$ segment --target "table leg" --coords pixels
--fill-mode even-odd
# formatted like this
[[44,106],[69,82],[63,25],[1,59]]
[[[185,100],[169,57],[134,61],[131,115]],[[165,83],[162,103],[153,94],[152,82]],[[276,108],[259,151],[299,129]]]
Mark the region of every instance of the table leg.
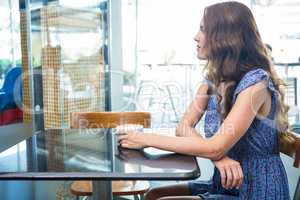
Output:
[[92,200],[112,200],[112,194],[111,181],[93,181],[93,191]]

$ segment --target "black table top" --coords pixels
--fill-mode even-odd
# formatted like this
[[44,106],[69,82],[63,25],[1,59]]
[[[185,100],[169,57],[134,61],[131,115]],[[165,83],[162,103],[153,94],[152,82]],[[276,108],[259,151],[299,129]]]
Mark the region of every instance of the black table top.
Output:
[[75,180],[79,179],[90,180],[168,180],[182,180],[193,179],[199,176],[200,172],[195,157],[172,153],[168,154],[152,154],[144,150],[133,150],[118,148],[116,142],[116,138],[111,129],[65,129],[63,130],[48,130],[40,132],[8,149],[4,151],[0,152],[0,180]]

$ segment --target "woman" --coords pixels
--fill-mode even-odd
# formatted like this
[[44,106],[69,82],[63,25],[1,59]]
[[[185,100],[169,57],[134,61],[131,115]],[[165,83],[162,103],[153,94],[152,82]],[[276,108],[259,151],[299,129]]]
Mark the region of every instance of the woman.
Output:
[[[181,199],[212,199],[283,200],[290,199],[286,173],[279,155],[278,140],[278,135],[287,129],[287,107],[283,102],[283,94],[280,88],[282,84],[272,69],[265,46],[261,39],[252,12],[244,5],[237,2],[226,2],[213,5],[206,8],[201,22],[200,29],[196,37],[198,58],[208,59],[206,81],[200,86],[195,99],[189,107],[178,127],[176,133],[177,137],[170,137],[157,134],[138,134],[130,132],[118,137],[122,147],[138,149],[150,146],[175,152],[209,158],[213,161],[216,166],[212,180],[208,182],[192,181],[186,184],[156,188],[147,193],[146,199],[162,199],[166,200]],[[205,132],[206,138],[202,138],[196,131],[194,127],[201,118],[205,111]]]

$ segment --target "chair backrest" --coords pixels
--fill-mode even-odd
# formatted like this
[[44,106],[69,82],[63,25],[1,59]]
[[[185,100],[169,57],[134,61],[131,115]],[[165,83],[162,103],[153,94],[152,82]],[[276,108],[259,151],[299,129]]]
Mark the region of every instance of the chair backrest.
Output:
[[[2,112],[6,110],[11,109],[21,108],[22,104],[22,80],[21,76],[22,72],[22,68],[20,66],[17,66],[10,68],[5,75],[5,76],[2,88],[0,90],[1,93],[0,98],[0,103],[1,101],[0,108],[0,112]],[[10,118],[14,121],[17,117],[13,114],[12,117],[6,117],[6,121],[9,122],[11,121]],[[19,112],[21,110],[18,110],[18,114]]]
[[21,76],[22,70],[20,66],[17,66],[12,68],[6,73],[4,81],[3,86],[1,89],[1,91],[8,93],[13,93],[13,90],[15,86],[15,83],[20,76]]
[[121,124],[127,123],[130,124],[139,124],[144,126],[144,128],[149,128],[151,123],[151,116],[149,112],[72,112],[70,118],[70,127],[73,128],[113,128]]
[[297,168],[299,168],[300,166],[300,137],[295,136],[298,134],[290,132],[286,132],[281,134],[279,140],[280,152],[281,152],[293,158],[294,159],[294,163],[293,166]]

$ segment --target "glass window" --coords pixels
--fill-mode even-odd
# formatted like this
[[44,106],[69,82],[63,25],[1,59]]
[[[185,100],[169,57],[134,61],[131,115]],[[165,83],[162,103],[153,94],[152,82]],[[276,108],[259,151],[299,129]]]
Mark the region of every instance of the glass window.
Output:
[[[211,1],[207,0],[201,1],[196,0],[182,1],[166,0],[162,1],[156,0],[127,0],[122,2],[122,25],[123,69],[124,78],[123,85],[123,97],[124,105],[123,110],[142,110],[151,112],[154,126],[164,124],[167,126],[175,126],[193,98],[198,86],[203,79],[202,72],[205,62],[199,61],[196,57],[196,46],[194,38],[197,32],[204,7],[210,4],[222,1]],[[250,1],[245,0],[244,3],[249,4]]]
[[9,69],[9,68],[21,63],[20,36],[20,30],[19,26],[20,22],[19,17],[18,0],[5,0],[0,2],[0,18],[2,22],[0,25],[0,40],[1,44],[0,51],[0,88],[3,84],[5,71],[6,73]]
[[262,38],[271,48],[271,54],[276,70],[279,75],[286,83],[285,96],[286,103],[290,106],[289,115],[290,124],[300,124],[299,112],[300,112],[298,103],[300,89],[299,91],[300,64],[300,13],[300,0],[290,0],[264,1],[260,1],[254,1],[252,8],[256,18]]
[[[170,124],[170,122],[177,122],[191,100],[202,78],[203,63],[199,62],[195,55],[196,50],[193,38],[197,31],[204,7],[217,2],[225,2],[221,0],[210,1],[206,0],[202,1],[190,0],[186,2],[182,1],[167,0],[163,1],[149,0],[127,0],[122,2],[122,20],[123,74],[124,79],[123,84],[123,97],[124,105],[123,110],[143,110],[150,111],[156,120],[160,123]],[[286,95],[286,101],[291,107],[290,117],[299,112],[298,105],[299,94],[298,79],[300,76],[299,64],[300,60],[300,31],[299,27],[300,11],[300,0],[266,0],[257,0],[253,1],[249,0],[239,0],[252,9],[254,15],[264,42],[272,47],[272,56],[275,66],[276,71],[287,82]],[[299,115],[298,117],[294,117],[292,121],[299,120]]]
[[[70,113],[77,111],[103,111],[105,108],[105,89],[104,72],[107,65],[107,45],[108,41],[107,26],[107,1],[94,0],[86,1],[51,1],[43,4],[44,1],[35,1],[31,1],[31,29],[29,36],[31,43],[30,49],[34,80],[34,105],[28,107],[33,107],[35,114],[42,113],[40,116],[36,115],[36,124],[46,128],[62,128],[69,127]],[[25,100],[24,104],[31,105],[32,97],[30,94],[29,84],[25,84],[24,91]],[[29,121],[32,116],[32,114],[26,117]],[[22,12],[24,18],[26,18],[26,12]]]

